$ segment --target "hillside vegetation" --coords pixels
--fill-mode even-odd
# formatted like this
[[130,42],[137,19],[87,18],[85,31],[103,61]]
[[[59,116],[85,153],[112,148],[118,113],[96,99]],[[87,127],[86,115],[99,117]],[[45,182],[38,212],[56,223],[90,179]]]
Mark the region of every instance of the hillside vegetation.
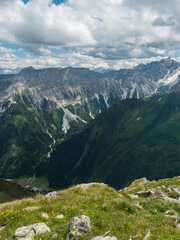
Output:
[[102,113],[93,121],[89,124],[85,130],[57,146],[56,150],[52,155],[50,162],[47,168],[51,187],[62,188],[78,183],[96,181],[107,183],[116,188],[125,187],[134,180],[144,176],[151,180],[156,180],[167,177],[172,177],[180,174],[180,131],[180,95],[173,92],[159,98],[155,98],[148,101],[143,101],[139,99],[129,99],[123,100],[109,108]]
[[[96,236],[103,236],[105,233],[110,236],[115,236],[118,240],[141,239],[155,240],[159,239],[164,240],[176,240],[180,239],[179,219],[180,211],[180,202],[178,199],[180,196],[180,177],[176,177],[172,179],[165,179],[158,181],[149,182],[145,178],[135,181],[127,188],[118,191],[104,184],[87,184],[75,186],[58,192],[57,196],[48,198],[40,194],[34,197],[0,205],[0,226],[2,226],[0,232],[0,239],[4,240],[6,239],[11,240],[15,239],[14,234],[17,228],[36,223],[44,222],[50,228],[51,232],[46,233],[35,236],[34,240],[65,239],[67,228],[67,224],[72,217],[84,215],[88,216],[91,221],[91,232],[79,238],[80,239],[89,240]],[[28,207],[37,207],[33,210],[24,209]],[[152,195],[145,196],[147,192],[151,192]],[[60,213],[62,217],[60,219],[56,218]],[[149,237],[145,238],[148,231]],[[176,218],[173,217],[175,212]]]

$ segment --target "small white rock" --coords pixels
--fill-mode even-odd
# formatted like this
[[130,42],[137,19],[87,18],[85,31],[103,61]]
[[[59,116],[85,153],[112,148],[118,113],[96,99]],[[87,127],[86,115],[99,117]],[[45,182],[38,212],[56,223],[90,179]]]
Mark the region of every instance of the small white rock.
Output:
[[40,207],[27,207],[22,210],[27,210],[32,211],[38,209],[40,209]]
[[46,213],[42,213],[42,217],[46,218],[47,220],[49,217],[50,216]]
[[65,217],[63,216],[65,215],[61,214],[55,217],[58,219],[63,219]]
[[58,193],[55,191],[51,192],[50,192],[45,195],[46,198],[54,198],[58,197]]

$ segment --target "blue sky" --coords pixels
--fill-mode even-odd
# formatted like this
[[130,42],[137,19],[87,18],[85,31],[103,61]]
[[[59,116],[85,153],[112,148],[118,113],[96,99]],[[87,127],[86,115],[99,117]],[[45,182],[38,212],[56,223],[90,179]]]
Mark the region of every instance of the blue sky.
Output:
[[[56,5],[58,5],[65,2],[67,0],[53,0],[53,3]],[[24,3],[26,3],[30,1],[31,0],[23,0]]]
[[130,68],[141,63],[145,63],[170,56],[179,61],[180,59],[180,20],[179,16],[180,12],[180,4],[175,0],[170,1],[166,0],[154,1],[156,0],[103,0],[99,1],[95,0],[29,0],[0,0],[0,68],[7,68],[25,67],[31,65],[37,68],[53,66],[62,67],[69,66],[80,67],[113,69]]

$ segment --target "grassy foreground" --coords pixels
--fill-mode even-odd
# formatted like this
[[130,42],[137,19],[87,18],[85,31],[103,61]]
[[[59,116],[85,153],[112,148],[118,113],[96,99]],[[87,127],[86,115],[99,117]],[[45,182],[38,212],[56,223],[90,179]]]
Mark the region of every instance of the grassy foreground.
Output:
[[[159,188],[166,189],[162,186],[166,187],[175,185],[180,187],[180,177],[176,177],[172,179],[166,179],[156,182],[155,181],[151,182],[136,181],[127,188],[122,190],[118,191],[106,185],[98,184],[93,185],[85,190],[78,186],[75,186],[65,190],[59,191],[57,198],[45,198],[45,196],[39,194],[33,198],[29,198],[0,205],[0,226],[5,225],[4,229],[0,230],[0,239],[5,240],[13,240],[15,230],[20,227],[40,222],[46,223],[50,228],[52,232],[50,233],[39,235],[35,238],[37,240],[64,239],[66,235],[67,225],[70,219],[75,216],[85,215],[89,217],[91,221],[91,233],[80,238],[81,239],[87,240],[99,235],[103,235],[108,231],[110,236],[116,236],[118,240],[128,240],[139,233],[139,236],[134,239],[143,239],[149,228],[151,232],[150,240],[165,239],[171,240],[176,240],[180,239],[180,229],[177,229],[174,219],[164,216],[164,213],[168,210],[175,210],[180,216],[180,203],[172,203],[163,199],[138,197],[137,199],[132,199],[129,194],[133,194],[140,190],[161,187]],[[23,209],[28,206],[35,206],[41,208],[31,211],[25,210]],[[55,217],[60,214],[64,214],[64,219],[58,219]],[[41,216],[44,213],[48,214],[48,218]],[[54,234],[58,234],[55,238],[51,238]]]

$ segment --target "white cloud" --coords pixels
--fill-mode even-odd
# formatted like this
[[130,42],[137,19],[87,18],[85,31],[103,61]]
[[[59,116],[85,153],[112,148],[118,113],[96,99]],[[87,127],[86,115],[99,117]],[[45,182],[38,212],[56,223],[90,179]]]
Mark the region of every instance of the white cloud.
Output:
[[10,53],[14,51],[13,50],[9,48],[7,48],[0,46],[0,53],[2,54],[6,53]]
[[1,37],[1,41],[10,41],[21,43],[36,44],[40,44],[58,46],[79,46],[94,45],[95,41],[93,38],[91,33],[88,28],[78,16],[78,12],[74,11],[71,7],[64,5],[52,5],[50,0],[33,0],[25,4],[19,0],[13,0],[13,3],[8,5],[9,6],[0,3],[0,22],[1,28],[0,33]]
[[[106,61],[100,58],[95,58],[91,56],[83,55],[80,53],[69,53],[57,55],[53,54],[45,54],[36,58],[35,58],[31,55],[27,53],[25,57],[23,58],[17,56],[13,53],[6,53],[2,55],[0,53],[0,67],[3,68],[7,68],[14,69],[20,67],[25,67],[32,66],[36,68],[55,67],[65,67],[70,65],[74,67],[78,67],[97,68],[102,68],[107,69],[110,67]],[[42,49],[42,51],[47,51],[43,49]]]
[[[62,57],[67,65],[82,66],[92,67],[98,65],[106,67],[131,66],[140,62],[161,57],[167,56],[174,52],[178,51],[180,47],[180,5],[178,0],[158,0],[103,0],[99,1],[95,0],[67,0],[66,3],[58,5],[52,4],[52,0],[32,0],[25,4],[20,0],[0,0],[0,42],[20,43],[21,47],[39,56],[38,60],[27,56],[27,61],[23,64],[32,63],[40,66],[51,65],[63,65]],[[71,50],[70,54],[62,54],[58,56],[53,55],[49,47]],[[4,56],[4,62],[6,62],[6,53]]]

